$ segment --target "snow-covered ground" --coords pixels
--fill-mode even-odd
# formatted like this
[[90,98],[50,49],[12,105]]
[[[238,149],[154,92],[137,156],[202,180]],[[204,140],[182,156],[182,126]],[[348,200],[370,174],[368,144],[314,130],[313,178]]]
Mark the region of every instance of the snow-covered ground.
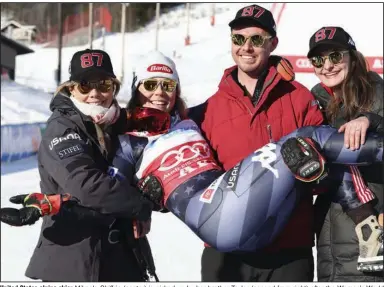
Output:
[[[174,59],[177,65],[183,89],[183,93],[189,107],[204,101],[215,92],[224,69],[233,64],[230,52],[230,46],[228,22],[233,19],[237,10],[245,5],[241,3],[217,3],[216,25],[212,27],[209,19],[211,4],[192,4],[191,14],[194,16],[190,21],[191,46],[184,46],[184,40],[187,30],[184,9],[177,9],[161,17],[162,29],[159,34],[159,50]],[[310,36],[321,26],[338,25],[343,26],[353,37],[359,50],[367,56],[383,56],[383,3],[287,3],[279,23],[278,34],[280,41],[276,53],[282,55],[306,55]],[[200,258],[203,247],[202,242],[171,214],[154,214],[153,219],[152,230],[149,236],[153,251],[160,281],[200,281]],[[1,223],[1,281],[24,281],[30,280],[23,275],[37,240],[40,224],[29,227],[15,228]],[[1,109],[2,123],[19,123],[44,121],[50,114],[48,107],[51,96],[2,80],[1,93]],[[57,50],[52,48],[42,49],[37,48],[35,53],[17,56],[16,81],[21,83],[50,92],[55,90],[54,72],[57,66]],[[1,206],[11,206],[7,199],[12,195],[39,191],[39,177],[36,158],[31,158],[1,166]],[[140,58],[155,47],[155,36],[154,23],[150,23],[147,27],[136,33],[127,33],[125,37],[126,45],[124,61],[125,75],[119,98],[127,102],[129,98],[132,70]],[[105,49],[111,56],[116,75],[120,76],[122,66],[121,35],[106,36]],[[68,64],[74,52],[86,46],[62,49],[62,79],[68,79]],[[297,74],[296,78],[310,89],[318,80],[313,74]],[[101,48],[101,40],[96,40],[93,47]],[[267,3],[261,5],[270,8],[271,4]],[[372,38],[372,45],[368,44]]]
[[2,79],[1,84],[1,125],[8,124],[43,122],[47,120],[51,113],[48,107],[51,99],[52,95],[39,90],[22,85],[6,79]]
[[[148,237],[151,245],[159,278],[163,281],[200,281],[200,258],[203,247],[203,243],[183,224],[173,214],[166,214],[154,213],[152,217],[152,230]],[[40,220],[39,224],[22,228],[9,226],[5,224],[1,223],[1,281],[26,281],[31,279],[24,276],[25,270],[37,242],[41,225]],[[39,177],[37,169],[37,162],[36,157],[30,158],[9,164],[2,164],[1,169],[1,207],[12,206],[8,201],[9,197],[16,194],[36,192],[40,190],[39,185]]]

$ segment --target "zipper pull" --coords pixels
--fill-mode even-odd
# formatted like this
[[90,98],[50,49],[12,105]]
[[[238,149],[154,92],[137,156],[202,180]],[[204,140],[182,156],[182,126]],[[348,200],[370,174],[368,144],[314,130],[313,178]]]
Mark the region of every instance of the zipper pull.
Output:
[[269,138],[269,142],[272,143],[275,141],[273,139],[272,136],[271,126],[269,125],[267,125],[267,130]]

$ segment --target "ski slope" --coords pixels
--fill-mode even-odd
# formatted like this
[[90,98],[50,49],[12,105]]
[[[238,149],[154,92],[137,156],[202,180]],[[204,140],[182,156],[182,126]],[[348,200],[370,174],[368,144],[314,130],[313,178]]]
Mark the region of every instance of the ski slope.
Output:
[[[192,4],[190,27],[191,46],[184,46],[184,40],[187,29],[184,9],[179,8],[161,17],[158,47],[160,51],[173,58],[176,62],[182,86],[182,93],[189,106],[200,104],[215,92],[223,70],[233,64],[230,52],[230,46],[228,22],[233,19],[237,10],[245,5],[241,3],[217,3],[216,25],[212,27],[209,19],[211,4]],[[287,3],[278,26],[279,45],[275,54],[286,55],[305,55],[308,50],[309,37],[321,26],[342,25],[353,37],[359,50],[367,56],[383,56],[383,3]],[[152,227],[149,237],[160,281],[200,281],[200,260],[203,244],[189,229],[171,214],[154,213]],[[122,90],[119,95],[120,101],[129,101],[133,68],[141,58],[155,48],[155,23],[150,23],[147,27],[135,33],[127,33],[125,37],[126,47],[124,57],[121,52],[122,39],[120,34],[105,37],[105,49],[111,56],[116,75],[121,76],[122,64],[125,68]],[[38,238],[40,225],[19,228],[1,224],[1,281],[28,281],[24,273]],[[48,107],[51,95],[1,80],[1,109],[2,123],[20,123],[45,121],[50,114]],[[54,72],[57,66],[57,50],[52,48],[37,49],[35,53],[17,56],[16,82],[48,92],[54,91],[56,87]],[[39,192],[39,177],[36,158],[33,157],[13,163],[1,165],[1,207],[12,206],[7,200],[13,194]],[[68,79],[68,64],[74,52],[87,46],[62,49],[62,80]],[[297,74],[296,79],[310,88],[319,81],[313,74]],[[93,43],[95,48],[102,48],[100,39]],[[270,2],[261,5],[270,9]],[[362,21],[352,15],[362,15]],[[368,43],[372,38],[372,46]],[[347,14],[342,11],[352,11]],[[321,14],[325,17],[315,16]]]
[[[217,10],[215,26],[210,26],[210,3],[192,4],[189,32],[191,45],[185,47],[184,42],[187,32],[187,21],[184,6],[160,17],[161,26],[158,37],[158,50],[172,58],[176,63],[183,89],[183,95],[193,105],[199,104],[215,92],[223,70],[232,65],[230,31],[228,24],[235,16],[236,11],[247,3],[216,3]],[[278,25],[278,32],[279,44],[273,54],[305,56],[308,51],[309,39],[313,33],[323,26],[340,25],[346,29],[352,36],[359,50],[366,56],[383,56],[383,4],[379,3],[287,3],[281,15]],[[133,69],[141,58],[149,52],[155,49],[155,23],[153,22],[139,32],[125,34],[125,50],[122,54],[122,37],[119,33],[105,37],[104,49],[110,54],[115,73],[118,77],[122,76],[122,64],[124,69],[123,87],[119,95],[120,100],[129,101]],[[53,48],[36,49],[34,53],[18,56],[16,62],[16,81],[25,84],[51,92],[55,90],[56,84],[54,76],[57,65],[57,49]],[[62,49],[62,69],[61,73],[63,81],[69,78],[68,65],[72,56],[77,50],[86,48],[89,46],[80,46]],[[310,88],[319,81],[313,74],[297,74],[297,80]],[[102,48],[102,39],[93,42],[93,48]],[[271,9],[271,3],[262,3],[263,8]],[[362,15],[362,21],[358,21],[353,15]],[[316,13],[325,15],[317,18]],[[364,27],[365,22],[372,29]],[[372,38],[372,46],[368,43]],[[344,14],[343,11],[352,11]]]
[[10,124],[44,122],[47,120],[51,113],[48,107],[52,96],[42,91],[19,84],[7,79],[1,79],[1,125]]

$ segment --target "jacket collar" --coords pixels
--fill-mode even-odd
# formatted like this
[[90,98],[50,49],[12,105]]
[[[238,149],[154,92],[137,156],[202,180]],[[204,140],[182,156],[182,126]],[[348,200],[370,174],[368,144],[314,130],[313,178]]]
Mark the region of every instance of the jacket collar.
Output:
[[[50,102],[50,109],[52,112],[57,111],[63,116],[67,117],[77,125],[98,148],[105,159],[112,155],[107,152],[104,146],[99,142],[98,137],[97,130],[97,126],[90,117],[85,115],[77,109],[67,94],[60,91]],[[109,126],[105,128],[104,127],[103,132],[110,134],[112,130],[112,126]],[[122,118],[125,122],[126,124],[126,119]],[[92,129],[89,127],[95,127]]]
[[244,92],[242,88],[236,83],[231,74],[235,70],[237,69],[237,66],[235,65],[225,70],[222,78],[218,86],[220,90],[224,92],[227,96],[232,98],[243,102],[249,109],[253,113],[254,110],[257,111],[260,109],[267,99],[271,90],[284,78],[277,72],[277,68],[275,62],[270,61],[270,56],[268,67],[269,70],[263,85],[260,98],[256,107],[253,106],[250,99],[244,96]]
[[75,107],[66,92],[62,91],[64,92],[59,92],[58,94],[53,97],[50,103],[50,109],[53,113],[56,109],[71,109]]
[[320,83],[321,87],[325,89],[329,95],[333,97],[334,96],[333,91],[333,89],[328,87],[329,86],[324,85],[322,82]]
[[90,117],[85,115],[77,109],[69,97],[69,95],[65,92],[59,92],[58,94],[53,97],[50,103],[50,109],[53,113],[56,110],[63,113],[77,114],[82,120],[83,121],[88,121],[92,122],[94,121]]

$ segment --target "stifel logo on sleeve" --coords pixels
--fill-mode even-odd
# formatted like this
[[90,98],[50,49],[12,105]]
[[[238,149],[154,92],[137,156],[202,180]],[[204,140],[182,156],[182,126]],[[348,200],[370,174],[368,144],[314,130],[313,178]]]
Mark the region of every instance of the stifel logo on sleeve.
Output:
[[68,134],[61,137],[56,137],[52,139],[49,145],[49,150],[54,150],[57,155],[58,155],[60,159],[63,159],[84,152],[84,150],[82,144],[83,142],[81,138],[77,133],[73,132]]

